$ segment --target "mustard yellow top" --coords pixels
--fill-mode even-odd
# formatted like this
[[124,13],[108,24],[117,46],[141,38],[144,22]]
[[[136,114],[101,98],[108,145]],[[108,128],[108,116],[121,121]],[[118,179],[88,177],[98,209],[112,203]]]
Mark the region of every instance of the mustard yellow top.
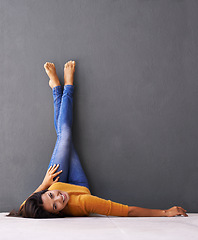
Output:
[[66,192],[69,194],[70,198],[66,206],[61,212],[63,212],[67,215],[76,216],[87,216],[91,213],[95,213],[104,215],[119,216],[128,216],[128,205],[125,205],[110,201],[111,200],[105,200],[101,198],[91,195],[91,194],[88,188],[76,185],[66,183],[58,182],[52,185],[47,189],[50,190],[61,190]]
[[47,189],[50,190],[59,190],[64,191],[68,193],[70,198],[67,204],[63,210],[61,212],[68,216],[87,216],[91,213],[95,213],[103,215],[120,216],[128,216],[128,205],[118,204],[120,203],[113,202],[110,200],[105,200],[101,198],[91,195],[91,194],[88,188],[81,186],[66,183],[60,182],[58,182],[53,184]]

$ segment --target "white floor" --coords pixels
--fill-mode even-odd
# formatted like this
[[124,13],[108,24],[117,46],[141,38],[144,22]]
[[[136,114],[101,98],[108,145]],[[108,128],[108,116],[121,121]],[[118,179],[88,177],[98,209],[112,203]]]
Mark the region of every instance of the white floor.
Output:
[[164,239],[169,240],[173,239],[175,240],[180,239],[191,240],[198,239],[198,213],[188,213],[188,217],[179,216],[173,217],[110,217],[99,215],[88,217],[81,217],[57,219],[32,219],[5,217],[6,213],[0,213],[0,240],[15,239],[32,239],[41,240],[47,239],[80,240],[85,239],[104,240],[106,239],[111,240],[124,239],[145,240],[143,239],[152,240],[159,240]]

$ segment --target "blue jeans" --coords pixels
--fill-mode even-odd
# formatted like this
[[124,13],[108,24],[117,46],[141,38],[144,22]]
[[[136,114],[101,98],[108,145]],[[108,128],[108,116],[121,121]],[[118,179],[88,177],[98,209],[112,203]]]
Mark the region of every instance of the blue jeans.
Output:
[[63,171],[60,175],[59,181],[72,184],[83,186],[89,188],[88,181],[86,176],[81,165],[78,155],[74,147],[72,139],[72,133],[73,111],[73,99],[74,85],[65,85],[63,91],[61,86],[57,86],[52,89],[54,102],[54,121],[55,129],[57,134],[57,138],[55,146],[48,168],[55,163],[60,165],[57,171]]

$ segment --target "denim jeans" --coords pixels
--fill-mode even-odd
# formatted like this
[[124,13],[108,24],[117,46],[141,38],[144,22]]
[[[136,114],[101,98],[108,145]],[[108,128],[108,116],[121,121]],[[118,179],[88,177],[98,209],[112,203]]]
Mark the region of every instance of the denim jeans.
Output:
[[60,175],[59,181],[62,182],[69,183],[82,186],[89,188],[88,181],[86,176],[81,165],[78,155],[74,147],[72,139],[72,133],[73,111],[73,99],[74,85],[65,85],[63,91],[61,86],[57,86],[52,89],[53,94],[54,106],[54,121],[55,129],[57,134],[57,138],[55,146],[48,168],[55,163],[60,165],[57,171],[63,171]]

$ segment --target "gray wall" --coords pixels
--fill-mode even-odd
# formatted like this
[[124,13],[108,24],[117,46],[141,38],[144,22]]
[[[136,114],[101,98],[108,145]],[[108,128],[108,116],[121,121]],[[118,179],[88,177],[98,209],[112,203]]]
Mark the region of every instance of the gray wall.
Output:
[[8,211],[19,206],[22,201],[41,183],[47,169],[56,139],[53,121],[53,105],[52,92],[48,85],[48,78],[43,67],[46,61],[55,63],[58,75],[63,84],[63,66],[67,60],[76,60],[73,134],[75,145],[90,183],[92,194],[121,203],[142,207],[167,209],[175,205],[182,206],[190,212],[198,212],[198,192],[197,188],[198,176],[198,79],[198,50],[197,46],[198,40],[198,1],[160,0],[118,1],[66,0],[19,1],[1,0],[0,5],[0,74],[1,78],[0,99],[0,153],[0,211]]

